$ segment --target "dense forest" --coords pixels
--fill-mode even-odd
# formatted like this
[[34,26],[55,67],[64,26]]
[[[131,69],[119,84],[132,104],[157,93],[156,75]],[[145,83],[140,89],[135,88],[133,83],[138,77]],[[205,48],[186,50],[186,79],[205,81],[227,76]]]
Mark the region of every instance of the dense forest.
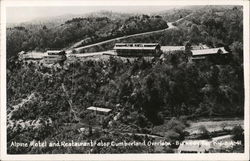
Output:
[[[165,117],[175,117],[179,118],[186,116],[193,118],[218,116],[223,117],[243,116],[244,110],[243,106],[244,96],[244,92],[242,68],[232,61],[230,65],[218,65],[208,62],[204,62],[201,64],[188,63],[184,61],[182,57],[175,54],[167,57],[165,61],[157,60],[147,61],[140,59],[132,63],[128,61],[125,62],[118,58],[112,58],[108,61],[102,62],[89,61],[72,63],[68,70],[63,70],[55,71],[42,66],[38,68],[34,64],[30,64],[28,68],[23,66],[21,62],[15,62],[8,73],[8,103],[9,107],[18,103],[24,98],[28,97],[31,93],[36,93],[36,98],[25,104],[17,111],[13,113],[12,119],[26,121],[40,119],[45,120],[50,118],[53,123],[48,127],[45,125],[32,132],[28,129],[18,129],[13,131],[8,128],[8,142],[25,138],[30,141],[37,138],[43,139],[58,138],[62,139],[67,136],[68,140],[75,139],[77,140],[82,139],[75,130],[65,130],[64,124],[73,121],[69,114],[69,105],[66,100],[67,98],[61,87],[61,83],[64,83],[69,92],[73,103],[79,117],[84,120],[86,116],[86,108],[92,105],[97,106],[110,108],[117,112],[121,112],[120,119],[114,123],[110,128],[108,124],[102,125],[106,128],[112,129],[121,133],[124,129],[123,125],[128,126],[130,132],[144,132],[151,133],[152,127],[162,124]],[[184,123],[178,122],[175,126],[179,125],[182,130],[179,129],[173,133],[168,135],[169,138],[181,139],[180,137],[184,135]],[[105,119],[107,124],[114,117],[114,113]],[[120,136],[109,134],[114,138],[120,138]],[[79,151],[84,152],[84,148]]]
[[230,48],[234,50],[238,50],[237,53],[241,54],[243,49],[243,16],[242,7],[237,6],[225,8],[221,7],[204,7],[198,8],[194,10],[177,10],[171,14],[166,13],[162,15],[162,19],[169,22],[173,22],[181,18],[184,19],[176,23],[172,23],[178,27],[173,30],[168,30],[164,32],[128,38],[126,39],[105,44],[86,49],[86,52],[101,51],[108,50],[112,49],[116,42],[143,42],[148,43],[153,42],[157,42],[164,46],[173,45],[184,45],[188,42],[198,45],[199,43],[205,44],[211,48],[216,47],[223,47]]
[[[243,39],[242,7],[228,8],[205,8],[194,10],[191,16],[175,24],[178,28],[157,34],[126,39],[130,42],[159,42],[164,45],[179,45],[204,43],[211,47],[225,46],[230,53],[230,57],[226,62],[218,63],[205,59],[202,63],[188,62],[186,58],[186,51],[177,51],[165,55],[164,59],[154,58],[150,60],[142,58],[132,59],[125,59],[117,57],[111,57],[106,61],[77,61],[59,68],[51,68],[33,63],[25,63],[13,57],[8,59],[7,74],[7,113],[11,114],[9,121],[17,123],[42,120],[36,128],[9,124],[7,132],[8,153],[136,153],[149,153],[156,152],[153,147],[108,147],[102,148],[98,147],[38,148],[16,148],[10,146],[12,141],[29,142],[36,140],[46,141],[97,140],[136,141],[153,139],[146,137],[137,137],[134,133],[154,134],[153,128],[159,125],[165,125],[166,133],[164,139],[171,142],[184,140],[187,133],[185,129],[188,125],[187,119],[222,117],[244,117]],[[95,41],[99,41],[120,35],[166,27],[166,20],[163,20],[164,16],[145,16],[127,18],[125,25],[120,21],[113,21],[106,17],[92,18],[75,18],[65,22],[57,32],[44,27],[37,32],[30,32],[23,27],[17,27],[8,31],[7,42],[7,51],[9,55],[13,55],[20,50],[40,50],[53,47],[64,47],[75,41],[90,37]],[[90,106],[106,107],[112,109],[112,113],[106,117],[102,126],[102,130],[96,131],[90,136],[79,132],[78,129],[87,123],[94,126],[91,114],[86,112],[86,108]],[[75,117],[71,113],[68,99],[72,101]],[[98,50],[110,48],[111,43],[98,47]],[[18,110],[13,110],[15,106],[25,101]],[[163,152],[174,152],[168,148],[164,148]],[[63,83],[69,95],[61,88]],[[188,11],[184,10],[182,15],[189,15]],[[119,112],[119,119],[113,119]],[[175,14],[172,19],[177,19]],[[133,133],[132,137],[128,132]]]
[[44,25],[30,26],[26,28],[25,26],[18,26],[10,28],[7,28],[7,56],[10,57],[15,55],[19,52],[23,50],[24,51],[36,50],[37,51],[45,51],[48,49],[61,49],[67,47],[71,44],[80,40],[84,40],[81,45],[85,45],[118,37],[122,36],[127,35],[149,31],[164,29],[168,27],[167,22],[163,20],[161,16],[138,15],[139,16],[131,16],[126,19],[111,19],[107,17],[97,17],[75,18],[68,20],[63,24],[54,27],[48,28]]

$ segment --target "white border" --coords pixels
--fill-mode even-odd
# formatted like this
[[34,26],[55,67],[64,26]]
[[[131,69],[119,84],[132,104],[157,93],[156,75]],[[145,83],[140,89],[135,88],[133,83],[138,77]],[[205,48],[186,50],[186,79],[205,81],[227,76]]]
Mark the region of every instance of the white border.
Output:
[[[152,1],[146,0],[120,0],[122,1],[114,0],[97,0],[89,1],[91,0],[81,1],[60,1],[56,0],[52,1],[47,1],[43,0],[35,1],[28,0],[24,1],[7,1],[1,0],[1,49],[0,62],[1,66],[0,71],[0,87],[1,91],[0,95],[1,119],[1,147],[0,145],[1,153],[1,157],[0,159],[5,160],[74,160],[242,160],[249,160],[249,91],[249,85],[250,81],[249,64],[249,2],[248,0],[242,1],[244,0],[199,0],[185,0],[187,1],[179,0],[176,1],[172,0],[156,0]],[[176,5],[243,5],[244,15],[244,71],[245,93],[245,115],[244,119],[245,139],[245,153],[238,153],[202,154],[65,154],[49,155],[45,154],[33,155],[7,155],[6,134],[6,90],[2,90],[6,88],[6,11],[6,7],[15,6],[15,7],[28,6],[165,6]]]

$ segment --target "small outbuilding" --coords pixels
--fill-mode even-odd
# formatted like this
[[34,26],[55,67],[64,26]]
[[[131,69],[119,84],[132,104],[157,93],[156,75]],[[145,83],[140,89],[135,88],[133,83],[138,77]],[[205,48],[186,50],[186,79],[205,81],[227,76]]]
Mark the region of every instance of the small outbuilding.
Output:
[[103,124],[104,120],[105,120],[112,110],[113,109],[105,108],[104,108],[92,106],[90,107],[88,107],[87,110],[91,112],[94,112],[96,124],[98,122],[99,124]]
[[104,108],[91,106],[86,109],[92,111],[93,111],[97,114],[107,114],[111,112],[113,110],[108,108]]

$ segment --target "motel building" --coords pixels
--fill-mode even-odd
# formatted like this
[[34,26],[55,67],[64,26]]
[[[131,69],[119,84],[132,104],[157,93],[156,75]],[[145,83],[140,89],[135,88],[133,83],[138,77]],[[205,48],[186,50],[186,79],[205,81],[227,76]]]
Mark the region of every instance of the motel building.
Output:
[[44,54],[40,52],[28,52],[22,51],[18,53],[18,59],[26,62],[32,62],[39,61],[43,59],[43,56]]
[[224,49],[224,47],[218,47],[220,48],[199,49],[195,50],[191,50],[192,55],[188,58],[190,60],[188,60],[189,62],[202,60],[209,59],[225,59],[225,58],[229,52]]
[[67,59],[65,51],[59,50],[49,50],[47,51],[45,56],[43,56],[43,59],[44,63],[49,64],[54,64],[56,63],[65,61]]
[[116,43],[113,49],[114,49],[117,55],[117,56],[128,57],[158,57],[162,54],[161,47],[159,43]]

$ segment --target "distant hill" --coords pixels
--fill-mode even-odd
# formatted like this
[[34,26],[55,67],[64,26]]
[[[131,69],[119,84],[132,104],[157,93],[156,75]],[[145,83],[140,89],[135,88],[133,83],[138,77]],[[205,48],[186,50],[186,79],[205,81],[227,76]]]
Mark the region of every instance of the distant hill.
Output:
[[48,29],[49,28],[59,26],[65,22],[69,20],[77,17],[77,18],[96,17],[107,17],[112,20],[119,19],[125,19],[131,16],[135,15],[136,14],[128,13],[121,13],[109,11],[102,11],[98,12],[94,12],[85,14],[67,14],[58,16],[46,17],[42,17],[31,20],[26,22],[18,23],[11,23],[7,24],[8,29],[9,28],[19,26],[28,27],[28,28],[32,26],[41,26],[46,25]]
[[112,20],[119,19],[125,19],[135,15],[136,14],[130,13],[121,13],[109,11],[102,10],[104,11],[97,12],[93,12],[88,14],[85,14],[85,17],[107,17]]

